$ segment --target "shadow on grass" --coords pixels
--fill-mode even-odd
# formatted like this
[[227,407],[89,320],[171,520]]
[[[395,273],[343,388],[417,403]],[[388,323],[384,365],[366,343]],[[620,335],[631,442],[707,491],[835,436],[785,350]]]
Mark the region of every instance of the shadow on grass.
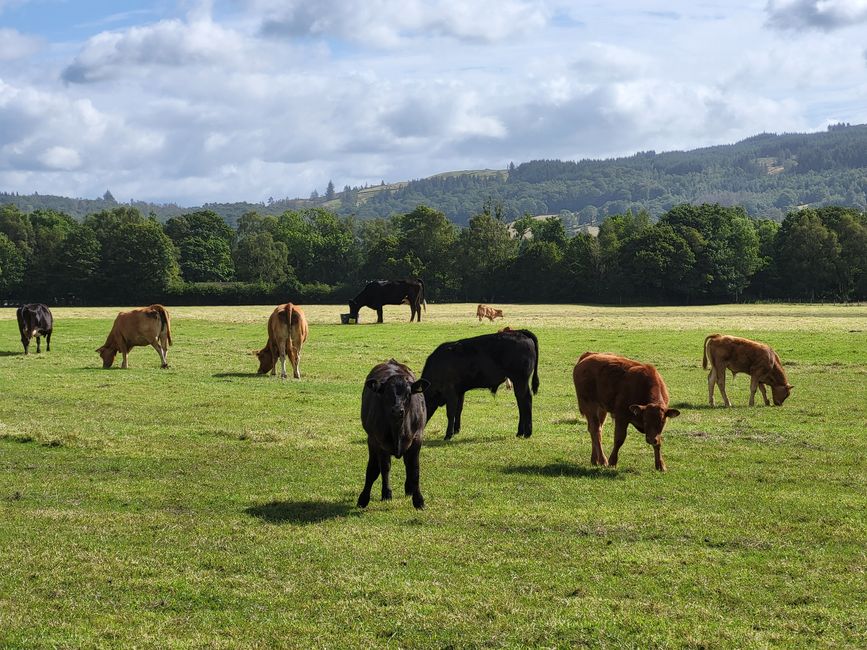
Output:
[[550,477],[568,477],[615,480],[622,480],[626,474],[636,473],[634,469],[628,469],[620,470],[612,468],[576,465],[571,463],[560,462],[543,465],[512,465],[502,468],[502,472],[508,474],[517,474],[534,475]]
[[266,375],[261,375],[254,371],[250,372],[228,372],[214,373],[211,377],[218,378],[249,378],[263,376],[268,376]]
[[454,446],[468,444],[481,444],[499,441],[502,438],[496,437],[462,437],[457,433],[458,437],[447,440],[443,438],[425,438],[423,441],[423,447],[429,447],[433,448]]
[[22,352],[14,351],[0,351],[0,357],[20,356],[24,356],[22,350]]
[[359,514],[353,503],[347,502],[306,501],[275,501],[250,507],[244,510],[249,515],[270,523],[278,524],[286,523],[310,524]]
[[716,408],[725,408],[719,405],[713,407],[707,403],[695,404],[687,402],[679,402],[677,403],[668,404],[670,408],[680,409],[699,410],[712,410]]

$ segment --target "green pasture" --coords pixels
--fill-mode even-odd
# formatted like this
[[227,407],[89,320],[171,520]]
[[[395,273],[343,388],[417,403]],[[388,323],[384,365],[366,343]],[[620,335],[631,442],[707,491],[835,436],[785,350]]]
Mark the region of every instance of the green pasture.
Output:
[[[103,343],[117,309],[57,309],[52,352],[22,356],[13,309],[0,309],[0,648],[153,647],[157,648],[532,647],[730,648],[867,646],[867,305],[737,305],[691,308],[620,308],[548,305],[504,306],[505,321],[477,323],[474,305],[429,305],[422,324],[408,324],[408,306],[387,308],[383,326],[365,309],[360,326],[338,326],[341,306],[307,308],[311,328],[298,381],[256,375],[251,351],[263,346],[270,307],[171,308],[173,343],[165,372],[151,347],[132,350],[129,370],[102,370],[95,349]],[[504,325],[531,328],[540,339],[540,390],[534,401],[534,435],[516,440],[517,408],[509,391],[468,393],[461,434],[444,443],[445,413],[439,410],[426,428],[420,479],[428,509],[417,512],[402,494],[403,463],[394,463],[395,500],[380,503],[378,482],[366,512],[353,505],[362,486],[367,452],[359,415],[362,383],[371,366],[393,356],[420,373],[426,357],[439,342],[492,331]],[[663,447],[668,473],[654,471],[652,449],[631,429],[617,469],[590,467],[590,439],[577,410],[570,369],[585,350],[616,352],[657,365],[682,416],[669,422]],[[708,408],[706,372],[701,369],[702,339],[714,331],[756,338],[776,347],[795,389],[784,407],[747,407],[749,379],[740,375],[727,386],[734,408]],[[611,451],[612,422],[604,430],[604,450]]]

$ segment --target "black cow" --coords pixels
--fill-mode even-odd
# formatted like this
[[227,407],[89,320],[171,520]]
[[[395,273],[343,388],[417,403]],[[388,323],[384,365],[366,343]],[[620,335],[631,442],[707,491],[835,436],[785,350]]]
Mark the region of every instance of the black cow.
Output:
[[30,341],[32,337],[36,337],[37,345],[37,353],[41,352],[40,344],[41,336],[46,336],[46,349],[50,352],[50,343],[53,327],[53,317],[51,312],[45,304],[39,303],[32,303],[19,306],[16,313],[21,337],[21,341],[24,347],[24,354],[27,355]]
[[532,433],[532,409],[531,376],[532,380],[532,393],[537,393],[539,385],[538,370],[538,342],[536,336],[528,330],[508,330],[440,344],[427,359],[421,377],[430,381],[430,387],[424,392],[428,420],[439,406],[446,405],[448,422],[445,438],[449,439],[460,430],[464,396],[467,389],[488,388],[493,394],[506,379],[511,379],[520,414],[517,436],[528,438]]
[[353,299],[349,301],[350,318],[357,319],[360,308],[367,307],[376,310],[378,324],[383,322],[382,306],[388,304],[398,305],[405,302],[409,304],[411,309],[411,322],[417,317],[420,323],[422,306],[426,309],[425,290],[423,281],[417,278],[408,280],[380,280],[369,282],[361,292]]
[[366,379],[361,399],[361,418],[363,427],[367,433],[369,456],[364,487],[358,499],[357,505],[362,508],[368,506],[372,484],[382,473],[382,500],[390,500],[392,496],[389,477],[392,456],[403,458],[406,470],[405,495],[411,495],[414,508],[423,509],[424,503],[419,484],[419,455],[426,418],[425,401],[421,394],[429,385],[425,379],[417,380],[409,368],[393,359],[373,367]]

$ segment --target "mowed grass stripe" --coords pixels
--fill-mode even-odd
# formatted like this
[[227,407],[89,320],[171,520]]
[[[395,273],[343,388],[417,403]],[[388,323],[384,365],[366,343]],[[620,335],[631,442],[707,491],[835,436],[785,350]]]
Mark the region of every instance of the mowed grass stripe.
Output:
[[[867,431],[867,307],[766,305],[650,309],[507,305],[505,321],[477,324],[474,305],[429,305],[423,323],[408,325],[408,307],[386,309],[384,325],[369,325],[371,311],[358,326],[335,325],[341,306],[306,308],[312,332],[302,358],[300,382],[257,376],[251,351],[263,346],[269,307],[171,308],[174,339],[165,372],[152,348],[133,349],[130,370],[102,371],[97,353],[118,309],[55,309],[57,324],[51,354],[20,356],[13,310],[0,310],[0,451],[0,646],[327,647],[533,646],[746,647],[821,645],[859,647],[867,643],[865,612]],[[517,408],[509,391],[468,393],[461,434],[444,444],[445,414],[438,411],[427,429],[420,474],[428,508],[418,513],[402,495],[403,462],[393,462],[394,502],[373,501],[365,513],[353,507],[362,483],[367,450],[359,419],[361,383],[372,365],[393,356],[420,373],[425,358],[440,342],[496,330],[527,325],[539,336],[541,389],[534,401],[534,436],[516,440]],[[590,467],[590,439],[577,412],[570,371],[581,351],[619,352],[657,365],[682,416],[668,424],[663,450],[670,472],[654,472],[652,450],[631,430],[616,470]],[[741,375],[726,383],[734,408],[709,409],[700,349],[705,335],[718,331],[763,340],[776,347],[796,388],[783,408],[747,407],[749,379]],[[610,451],[613,423],[606,423],[603,445]]]

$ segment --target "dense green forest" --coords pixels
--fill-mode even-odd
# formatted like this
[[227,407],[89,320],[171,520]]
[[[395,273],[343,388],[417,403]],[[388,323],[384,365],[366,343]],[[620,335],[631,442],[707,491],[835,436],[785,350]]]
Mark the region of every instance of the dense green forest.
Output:
[[491,202],[460,228],[440,211],[424,206],[385,218],[359,219],[317,207],[271,214],[250,211],[242,215],[233,229],[214,211],[203,210],[173,217],[162,223],[130,206],[117,206],[87,215],[82,221],[53,210],[22,211],[14,205],[0,205],[0,304],[40,301],[50,304],[132,304],[158,301],[170,304],[225,304],[295,302],[341,302],[356,294],[368,280],[379,278],[423,277],[429,301],[646,303],[687,304],[770,299],[797,300],[867,300],[867,212],[838,206],[792,210],[782,222],[752,218],[742,209],[713,204],[680,204],[653,220],[647,212],[615,214],[601,222],[597,236],[580,232],[570,236],[560,218],[535,219],[528,214],[508,226]]
[[[163,221],[188,212],[208,209],[223,217],[233,228],[244,214],[252,211],[273,213],[321,206],[342,215],[368,219],[408,213],[419,205],[431,206],[459,225],[466,225],[471,217],[492,204],[507,222],[525,215],[560,214],[570,233],[582,224],[598,224],[610,215],[644,211],[656,219],[677,205],[711,203],[742,208],[753,217],[781,221],[788,212],[799,207],[845,206],[864,210],[867,206],[867,125],[838,124],[824,132],[807,134],[760,134],[737,143],[681,152],[641,152],[626,158],[578,161],[542,160],[509,165],[508,170],[441,174],[430,178],[373,187],[348,187],[336,192],[331,181],[321,197],[315,190],[308,199],[270,199],[261,203],[211,203],[194,209],[132,201],[125,205]],[[26,212],[43,209],[58,211],[77,218],[119,205],[108,191],[102,198],[89,200],[50,196],[0,193],[0,204],[11,204]]]

